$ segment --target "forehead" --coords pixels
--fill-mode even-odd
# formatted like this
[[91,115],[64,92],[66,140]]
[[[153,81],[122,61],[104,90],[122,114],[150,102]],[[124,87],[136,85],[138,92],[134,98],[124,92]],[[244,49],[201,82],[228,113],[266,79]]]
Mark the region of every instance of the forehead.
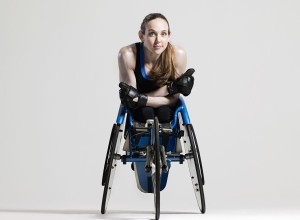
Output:
[[157,19],[154,19],[150,21],[146,24],[146,31],[151,29],[158,32],[161,31],[168,31],[169,29],[168,24],[165,20],[160,18],[155,18]]

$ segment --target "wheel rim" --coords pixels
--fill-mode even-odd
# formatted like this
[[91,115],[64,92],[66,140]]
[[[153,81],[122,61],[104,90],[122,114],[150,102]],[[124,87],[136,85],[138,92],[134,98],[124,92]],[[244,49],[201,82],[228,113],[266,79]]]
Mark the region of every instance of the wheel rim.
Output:
[[112,128],[110,137],[108,146],[105,160],[104,165],[104,167],[102,177],[102,186],[104,186],[107,179],[107,172],[109,165],[108,167],[109,163],[108,165],[109,160],[110,152],[112,144],[113,135],[117,125],[115,123]]
[[189,168],[193,185],[198,205],[201,212],[201,213],[205,213],[206,209],[204,193],[203,186],[203,178],[200,165],[201,161],[199,160],[200,152],[198,157],[197,152],[197,146],[195,134],[193,132],[191,125],[187,125],[187,130],[188,136],[190,140],[190,151],[189,158],[187,159],[189,166]]
[[203,185],[205,185],[205,181],[203,169],[200,153],[197,140],[194,129],[191,123],[189,126],[191,130],[191,135],[192,133],[195,145],[195,148],[197,156],[198,161],[199,163],[200,169],[200,173]]
[[105,172],[105,181],[103,195],[102,199],[101,212],[103,215],[106,211],[111,192],[111,188],[113,181],[114,175],[116,168],[116,159],[114,159],[114,155],[117,149],[117,145],[118,135],[120,130],[120,126],[118,125],[116,125],[114,129],[113,129],[111,141],[109,154],[108,159],[107,168]]

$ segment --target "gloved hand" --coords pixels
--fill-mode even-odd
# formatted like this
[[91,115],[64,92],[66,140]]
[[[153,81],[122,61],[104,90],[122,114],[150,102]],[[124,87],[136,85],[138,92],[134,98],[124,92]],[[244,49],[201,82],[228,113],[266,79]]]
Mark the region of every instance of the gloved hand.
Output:
[[133,87],[123,82],[120,82],[119,85],[120,89],[119,92],[119,96],[122,104],[130,108],[135,109],[139,107],[145,106],[147,102],[148,98],[148,96],[140,93]]
[[195,71],[194,69],[190,68],[182,75],[174,81],[169,82],[167,85],[167,89],[169,93],[169,95],[173,95],[177,93],[180,93],[184,95],[184,96],[188,96],[190,94],[194,84],[194,78],[192,75]]

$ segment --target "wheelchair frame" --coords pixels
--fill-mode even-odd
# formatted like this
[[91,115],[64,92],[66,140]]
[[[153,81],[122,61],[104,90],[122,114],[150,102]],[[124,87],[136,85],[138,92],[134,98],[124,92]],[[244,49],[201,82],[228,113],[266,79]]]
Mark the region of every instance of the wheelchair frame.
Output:
[[[148,178],[148,188],[139,189],[145,192],[154,193],[155,213],[155,219],[158,220],[160,216],[160,191],[165,188],[168,170],[172,162],[178,162],[182,164],[185,161],[187,161],[194,190],[199,209],[201,213],[205,213],[206,209],[203,186],[205,183],[203,169],[198,145],[195,133],[192,125],[189,116],[184,100],[180,96],[178,105],[175,111],[173,119],[169,126],[165,126],[159,122],[156,116],[153,120],[148,120],[146,124],[136,124],[131,115],[130,110],[121,104],[119,110],[116,123],[113,125],[106,155],[102,177],[102,186],[104,186],[101,209],[103,215],[106,211],[110,195],[112,188],[113,180],[118,160],[120,160],[125,164],[128,162],[133,162],[135,168],[142,165],[145,169],[145,173],[138,171],[143,175],[141,179]],[[129,150],[123,155],[119,154],[120,147],[123,135],[129,143]],[[181,152],[177,153],[177,148],[178,140],[184,147],[184,154]],[[167,146],[162,145],[163,136],[168,138]]]

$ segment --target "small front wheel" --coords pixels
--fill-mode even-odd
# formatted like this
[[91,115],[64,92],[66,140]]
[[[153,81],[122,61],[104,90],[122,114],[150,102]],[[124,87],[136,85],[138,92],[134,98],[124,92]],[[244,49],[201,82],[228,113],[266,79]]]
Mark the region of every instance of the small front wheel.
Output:
[[154,182],[153,180],[154,186],[154,194],[155,212],[155,219],[158,220],[160,216],[160,180],[161,176],[160,153],[160,147],[159,128],[159,124],[158,119],[159,118],[155,117],[154,122],[154,136],[155,134],[154,143],[154,157],[155,167]]

